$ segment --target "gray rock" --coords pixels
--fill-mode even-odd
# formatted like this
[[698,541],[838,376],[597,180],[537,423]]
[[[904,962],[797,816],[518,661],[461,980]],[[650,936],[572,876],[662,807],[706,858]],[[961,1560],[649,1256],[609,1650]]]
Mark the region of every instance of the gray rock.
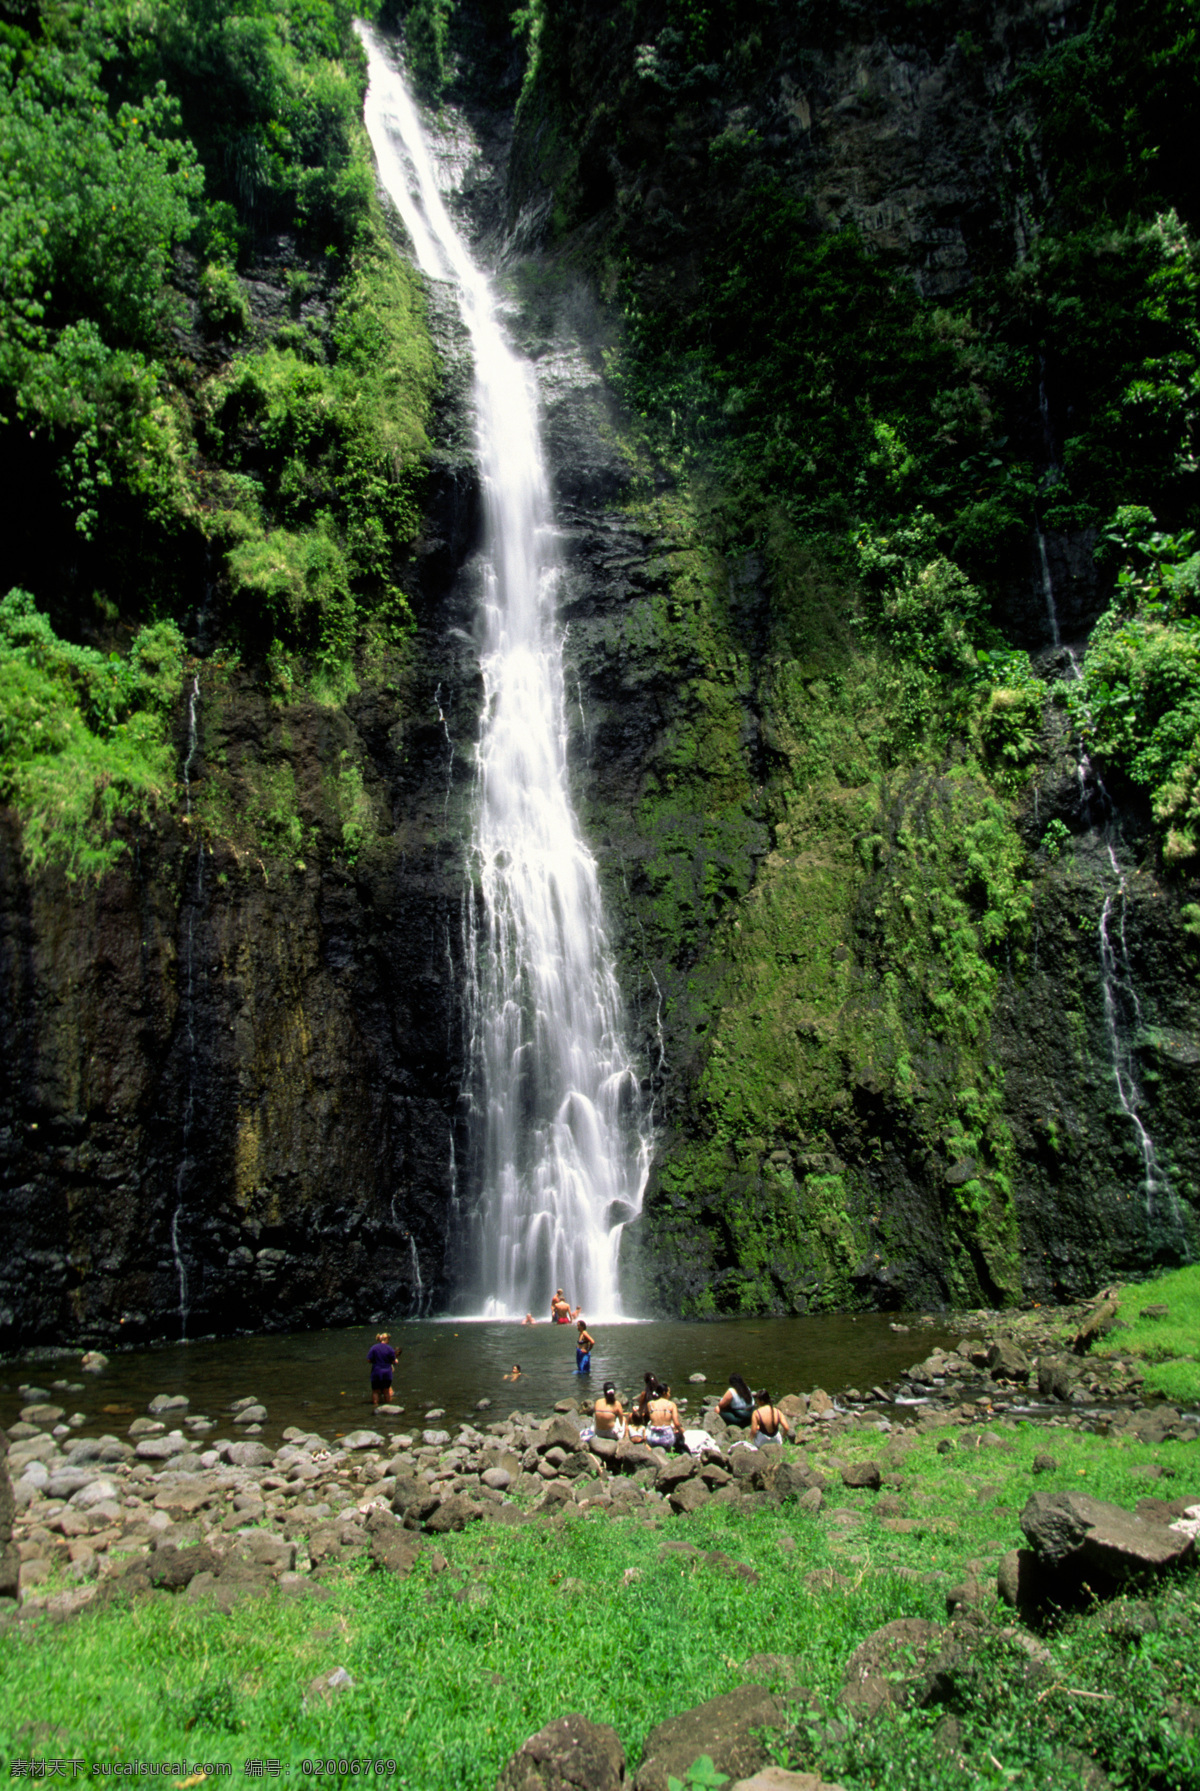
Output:
[[1079,1371],[1075,1364],[1062,1357],[1042,1357],[1038,1364],[1038,1390],[1042,1397],[1055,1398],[1065,1403],[1070,1401],[1072,1388]]
[[55,1424],[65,1416],[65,1410],[60,1406],[44,1403],[31,1403],[21,1409],[20,1418],[23,1423],[33,1425]]
[[1152,1320],[1160,1320],[1168,1318],[1170,1314],[1170,1309],[1168,1305],[1162,1303],[1149,1305],[1139,1310],[1138,1316],[1143,1319]]
[[233,1417],[232,1422],[239,1427],[247,1427],[253,1425],[260,1425],[268,1416],[266,1407],[260,1404],[249,1404],[241,1407]]
[[156,1418],[170,1414],[176,1416],[181,1415],[189,1409],[190,1401],[186,1396],[180,1395],[171,1396],[160,1394],[151,1399],[147,1408],[149,1415]]
[[569,1453],[579,1449],[579,1422],[563,1413],[556,1413],[547,1428],[540,1433],[535,1446],[542,1455],[552,1448],[559,1447]]
[[137,1442],[135,1452],[140,1460],[167,1462],[180,1452],[180,1440],[162,1436],[160,1437],[145,1437]]
[[867,1461],[848,1465],[841,1470],[841,1478],[844,1485],[849,1488],[864,1488],[877,1491],[882,1483],[882,1476],[879,1464],[873,1461]]
[[422,1441],[426,1446],[434,1448],[442,1448],[448,1446],[452,1440],[448,1431],[436,1429],[426,1429],[421,1433]]
[[1023,1385],[1028,1381],[1031,1371],[1031,1364],[1022,1350],[1013,1341],[1001,1339],[991,1345],[986,1358],[986,1365],[994,1379],[1007,1381]]
[[1195,1541],[1162,1523],[1154,1522],[1116,1506],[1079,1493],[1033,1493],[1021,1513],[1020,1524],[1042,1566],[1081,1577],[1097,1591],[1104,1591],[1104,1581],[1120,1583],[1195,1562]]
[[761,1684],[740,1687],[654,1727],[646,1738],[642,1762],[634,1781],[635,1791],[668,1791],[669,1778],[683,1779],[698,1758],[708,1754],[717,1770],[734,1779],[745,1778],[768,1764],[768,1754],[760,1737],[763,1730],[783,1727],[785,1706]]
[[441,1502],[425,1521],[425,1528],[435,1535],[461,1531],[470,1523],[480,1520],[484,1514],[483,1509],[464,1495],[454,1494]]
[[342,1440],[343,1449],[356,1451],[361,1450],[382,1448],[385,1444],[385,1438],[378,1432],[366,1429],[359,1429],[348,1433]]
[[158,1420],[142,1417],[138,1417],[129,1426],[126,1434],[132,1437],[137,1438],[162,1434],[166,1429],[165,1424]]
[[496,1791],[620,1791],[625,1782],[625,1764],[622,1743],[613,1727],[593,1723],[579,1713],[573,1713],[554,1720],[527,1740],[505,1765],[497,1782]]
[[486,1468],[480,1477],[483,1485],[492,1489],[503,1492],[510,1486],[513,1476],[506,1468],[498,1467]]
[[709,1502],[712,1495],[701,1478],[695,1477],[675,1484],[669,1494],[669,1502],[673,1510],[680,1514],[691,1514]]
[[889,1704],[903,1705],[913,1698],[922,1682],[926,1666],[940,1651],[945,1632],[941,1626],[921,1619],[907,1618],[893,1621],[870,1635],[851,1655],[844,1673],[841,1701],[860,1715],[870,1717]]
[[266,1466],[272,1462],[272,1452],[265,1445],[253,1440],[224,1443],[219,1450],[220,1457],[235,1467],[253,1467]]
[[111,1502],[119,1501],[122,1495],[122,1490],[119,1482],[101,1476],[92,1478],[89,1483],[72,1496],[71,1503],[77,1510],[86,1511]]

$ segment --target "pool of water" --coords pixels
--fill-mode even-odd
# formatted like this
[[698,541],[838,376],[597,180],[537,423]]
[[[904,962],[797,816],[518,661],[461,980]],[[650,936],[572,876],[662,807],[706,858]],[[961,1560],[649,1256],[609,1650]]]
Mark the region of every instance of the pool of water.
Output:
[[[391,1329],[391,1341],[402,1350],[396,1378],[396,1403],[405,1408],[397,1429],[404,1430],[439,1406],[451,1421],[473,1416],[479,1399],[491,1399],[490,1419],[515,1409],[546,1411],[562,1398],[595,1398],[608,1378],[627,1396],[640,1388],[645,1370],[653,1371],[696,1409],[706,1393],[723,1391],[732,1370],[778,1397],[819,1387],[832,1394],[894,1380],[938,1345],[949,1346],[962,1331],[912,1318],[908,1333],[893,1332],[894,1314],[729,1320],[711,1324],[659,1321],[593,1327],[596,1344],[588,1377],[575,1374],[574,1327],[476,1321],[399,1323]],[[232,1401],[254,1395],[268,1408],[262,1439],[274,1444],[286,1426],[297,1425],[331,1435],[372,1422],[366,1355],[376,1333],[367,1327],[196,1342],[117,1354],[99,1375],[79,1372],[77,1356],[16,1358],[0,1367],[0,1424],[12,1424],[25,1401],[17,1387],[26,1382],[50,1391],[53,1402],[88,1417],[79,1434],[122,1433],[156,1393],[185,1394],[191,1411],[219,1420],[216,1435],[232,1435],[227,1414]],[[77,1393],[53,1387],[56,1379],[83,1386]],[[523,1372],[514,1384],[503,1379],[515,1362]],[[689,1384],[693,1372],[707,1376],[704,1385]]]

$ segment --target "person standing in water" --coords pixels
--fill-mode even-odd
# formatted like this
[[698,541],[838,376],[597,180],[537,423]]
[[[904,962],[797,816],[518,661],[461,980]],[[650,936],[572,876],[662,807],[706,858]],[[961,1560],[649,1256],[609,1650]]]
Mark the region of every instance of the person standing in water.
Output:
[[368,1352],[368,1360],[370,1367],[372,1399],[373,1408],[392,1402],[392,1386],[394,1369],[400,1352],[390,1344],[388,1332],[378,1333],[376,1341]]
[[594,1340],[587,1330],[584,1319],[580,1318],[577,1322],[576,1373],[583,1374],[590,1372],[590,1362],[591,1352],[594,1346]]

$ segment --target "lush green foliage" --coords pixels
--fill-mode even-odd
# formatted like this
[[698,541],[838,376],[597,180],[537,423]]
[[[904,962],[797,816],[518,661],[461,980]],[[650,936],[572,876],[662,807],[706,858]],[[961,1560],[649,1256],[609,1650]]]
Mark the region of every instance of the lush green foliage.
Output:
[[106,656],[59,639],[28,593],[14,589],[0,603],[0,799],[13,803],[23,819],[25,854],[32,870],[60,861],[71,879],[111,869],[127,845],[111,831],[120,817],[143,817],[174,793],[174,755],[168,731],[180,680],[184,642],[173,622],[156,623],[139,631],[127,656]]
[[[1190,1266],[1145,1282],[1126,1284],[1120,1291],[1120,1329],[1110,1333],[1096,1346],[1099,1356],[1134,1358],[1145,1364],[1146,1386],[1170,1399],[1184,1401],[1192,1408],[1200,1397],[1200,1266]],[[1165,1317],[1141,1318],[1142,1309],[1163,1305],[1169,1309]]]
[[[876,1628],[900,1616],[944,1621],[944,1593],[971,1559],[983,1581],[1019,1537],[1015,1516],[1035,1485],[1031,1464],[1047,1433],[1024,1425],[1003,1430],[1004,1448],[938,1451],[936,1430],[895,1455],[914,1532],[884,1529],[870,1493],[839,1488],[838,1502],[859,1520],[848,1531],[791,1503],[747,1516],[719,1508],[642,1523],[594,1512],[545,1528],[480,1527],[439,1540],[406,1580],[362,1569],[327,1585],[328,1601],[249,1599],[227,1617],[180,1596],[0,1636],[0,1746],[6,1757],[223,1760],[276,1759],[295,1774],[304,1758],[396,1758],[395,1785],[418,1791],[490,1791],[506,1758],[541,1725],[584,1703],[590,1718],[616,1726],[632,1769],[654,1724],[744,1682],[747,1658],[766,1651],[782,1659],[755,1672],[781,1694],[796,1682],[787,1656],[803,1660],[802,1682],[819,1702],[774,1749],[788,1761],[856,1790],[880,1783],[985,1791],[1005,1782],[1045,1791],[1084,1782],[1080,1753],[1125,1786],[1181,1791],[1195,1783],[1200,1757],[1173,1701],[1200,1702],[1200,1640],[1191,1578],[1067,1624],[1044,1638],[1047,1671],[1029,1671],[1029,1652],[1012,1644],[1011,1616],[988,1597],[979,1672],[958,1675],[947,1704],[873,1724],[853,1721],[835,1703],[850,1652]],[[1054,1433],[1055,1488],[1075,1487],[1132,1506],[1146,1485],[1134,1472],[1152,1458],[1188,1479],[1188,1446],[1120,1444],[1065,1429]],[[342,1666],[353,1681],[333,1701],[304,1695],[309,1681]],[[879,1438],[839,1438],[840,1460],[879,1455]],[[952,1749],[939,1726],[949,1711],[959,1724]],[[806,1575],[831,1567],[839,1578],[808,1585]]]
[[1121,776],[1148,795],[1153,817],[1164,832],[1164,854],[1168,863],[1184,864],[1200,856],[1200,560],[1191,531],[1173,539],[1157,531],[1149,511],[1130,508],[1119,512],[1113,542],[1129,555],[1119,575],[1116,600],[1091,635],[1079,678],[1058,687],[1088,748],[1108,773]]
[[[159,0],[138,9],[107,0],[95,7],[30,7],[0,42],[0,420],[19,507],[56,517],[42,469],[54,464],[69,519],[91,545],[69,593],[54,578],[75,547],[26,555],[24,577],[62,632],[93,638],[97,611],[109,621],[187,616],[195,599],[192,567],[209,553],[225,632],[268,664],[279,696],[307,674],[328,698],[353,686],[355,657],[372,642],[395,643],[412,623],[399,578],[399,556],[418,531],[429,403],[437,374],[418,277],[395,257],[374,201],[373,171],[360,118],[364,63],[345,0]],[[65,855],[74,869],[103,869],[118,848],[103,828],[132,804],[141,765],[144,793],[165,789],[157,707],[136,697],[119,725],[138,736],[138,752],[101,802],[77,789],[70,819],[41,755],[20,774],[20,806],[30,861]],[[280,228],[296,233],[287,319],[266,329],[256,323],[237,264]],[[5,767],[14,763],[16,719],[32,700],[25,663],[5,684]],[[204,354],[202,338],[236,356],[203,383],[180,344]],[[185,247],[199,260],[195,309],[187,301]],[[83,843],[93,821],[95,856]]]

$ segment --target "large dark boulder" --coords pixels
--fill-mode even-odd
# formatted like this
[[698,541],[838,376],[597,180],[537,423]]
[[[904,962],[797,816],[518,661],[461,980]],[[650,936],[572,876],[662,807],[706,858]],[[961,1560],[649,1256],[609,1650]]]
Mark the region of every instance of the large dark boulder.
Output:
[[1021,1514],[1020,1524],[1032,1548],[1037,1568],[1018,1563],[1014,1603],[1024,1603],[1023,1583],[1036,1593],[1039,1602],[1066,1605],[1083,1596],[1108,1597],[1123,1586],[1196,1562],[1195,1539],[1167,1525],[1081,1493],[1037,1493],[1032,1494]]
[[646,1739],[642,1761],[634,1781],[635,1791],[667,1791],[671,1776],[682,1781],[700,1756],[709,1755],[717,1771],[732,1779],[747,1778],[767,1763],[768,1756],[760,1734],[765,1729],[779,1729],[784,1723],[784,1706],[763,1685],[744,1685],[725,1695],[716,1697],[653,1728]]
[[580,1714],[572,1713],[552,1721],[530,1738],[507,1762],[497,1782],[496,1791],[618,1791],[625,1782],[625,1764],[622,1743],[612,1726],[594,1723]]

